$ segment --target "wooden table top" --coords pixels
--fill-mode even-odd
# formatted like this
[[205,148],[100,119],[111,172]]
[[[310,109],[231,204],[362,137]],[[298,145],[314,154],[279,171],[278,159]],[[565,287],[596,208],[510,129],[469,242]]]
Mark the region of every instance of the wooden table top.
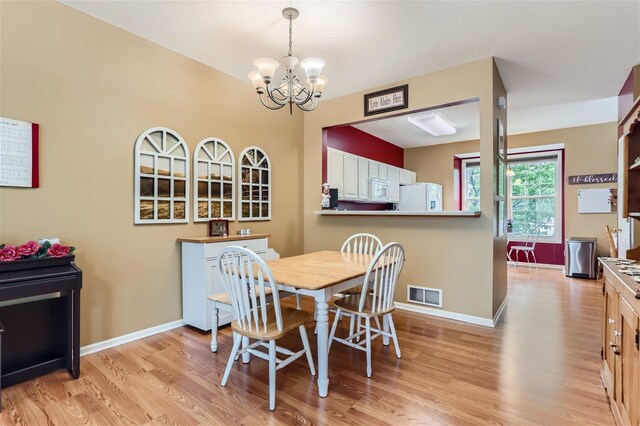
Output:
[[342,282],[365,275],[373,256],[369,255],[344,253],[336,251],[321,251],[279,259],[266,262],[271,270],[275,279],[278,284],[289,285],[298,288],[313,290],[323,289]]

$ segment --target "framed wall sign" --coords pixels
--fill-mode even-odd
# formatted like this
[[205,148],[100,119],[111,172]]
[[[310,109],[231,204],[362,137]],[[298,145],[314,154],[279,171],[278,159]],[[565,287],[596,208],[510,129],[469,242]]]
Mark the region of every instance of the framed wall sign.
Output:
[[214,220],[209,220],[209,236],[227,236],[229,233],[229,221],[225,219],[216,219]]
[[31,188],[39,188],[39,124],[21,121],[0,117],[0,186]]
[[408,108],[408,85],[404,85],[400,86],[375,92],[364,95],[364,115],[368,116],[386,112]]

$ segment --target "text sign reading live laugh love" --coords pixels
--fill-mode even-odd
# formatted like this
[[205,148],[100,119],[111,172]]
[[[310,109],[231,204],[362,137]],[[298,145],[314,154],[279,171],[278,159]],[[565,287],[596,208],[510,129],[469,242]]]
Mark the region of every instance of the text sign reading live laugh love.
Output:
[[404,85],[364,95],[364,115],[366,116],[402,109],[408,108],[408,85]]
[[570,185],[583,184],[587,184],[610,183],[617,182],[617,173],[608,173],[604,174],[596,174],[584,175],[568,176],[568,182]]

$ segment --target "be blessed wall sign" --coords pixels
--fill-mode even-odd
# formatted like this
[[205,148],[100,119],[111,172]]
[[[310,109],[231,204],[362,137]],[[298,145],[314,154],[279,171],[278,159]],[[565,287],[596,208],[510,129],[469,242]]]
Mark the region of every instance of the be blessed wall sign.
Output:
[[364,95],[364,115],[366,116],[402,109],[408,108],[408,85],[404,85]]
[[583,184],[587,184],[610,183],[617,182],[617,173],[608,173],[604,174],[596,174],[584,175],[568,176],[568,182],[570,185]]

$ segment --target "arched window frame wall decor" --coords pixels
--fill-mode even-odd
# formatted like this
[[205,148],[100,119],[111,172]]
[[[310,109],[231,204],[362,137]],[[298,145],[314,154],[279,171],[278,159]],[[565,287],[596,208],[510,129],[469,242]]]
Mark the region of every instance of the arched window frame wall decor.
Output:
[[[185,141],[177,132],[165,127],[154,127],[143,132],[135,142],[134,175],[134,220],[134,224],[189,223],[189,186],[190,180],[189,171],[189,150]],[[151,205],[152,217],[140,213],[144,207],[148,212]],[[161,211],[160,206],[166,206],[168,211],[166,215]],[[185,205],[182,213],[179,208],[180,204]]]
[[[194,190],[193,205],[194,222],[201,222],[221,218],[234,221],[236,203],[235,196],[236,192],[235,173],[235,160],[233,151],[227,143],[220,139],[211,137],[203,140],[195,148],[193,159],[193,186]],[[200,202],[206,207],[207,213],[206,217],[200,215]],[[201,184],[206,186],[206,197],[201,197]],[[216,214],[215,207],[217,203],[219,214]],[[230,191],[224,191],[228,184]],[[200,170],[203,165],[207,171]],[[217,178],[215,174],[217,168],[218,173]],[[225,193],[230,196],[225,198]]]
[[[238,221],[254,221],[271,220],[271,184],[272,180],[271,171],[271,163],[269,158],[265,151],[258,147],[254,146],[250,146],[243,150],[239,157],[238,164]],[[257,202],[258,206],[257,210],[258,216],[254,215],[254,206]],[[246,194],[242,194],[245,189],[247,190]],[[259,195],[256,198],[256,190]],[[266,194],[266,201],[264,198]]]

